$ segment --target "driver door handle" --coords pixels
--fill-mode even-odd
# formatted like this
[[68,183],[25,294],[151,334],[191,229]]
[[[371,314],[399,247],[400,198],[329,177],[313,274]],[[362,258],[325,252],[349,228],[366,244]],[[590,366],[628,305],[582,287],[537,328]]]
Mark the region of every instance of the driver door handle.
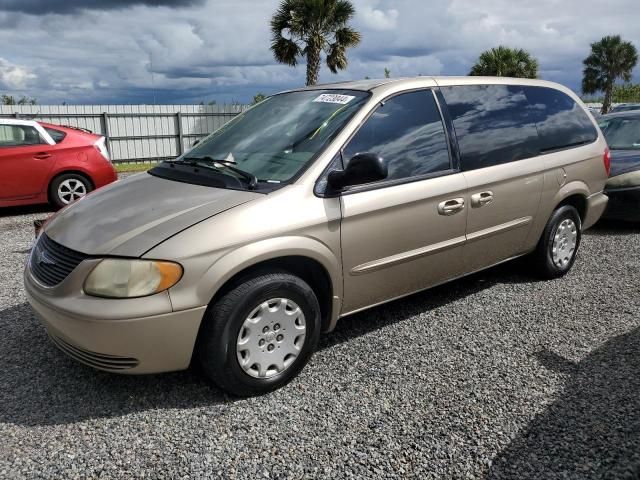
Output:
[[449,216],[453,215],[463,210],[465,205],[465,202],[463,198],[456,198],[441,202],[438,206],[438,212],[440,215]]
[[38,153],[33,156],[34,159],[45,159],[51,157],[51,155],[50,153],[42,152],[40,153]]
[[471,201],[472,207],[477,208],[481,207],[490,203],[494,200],[493,192],[489,191],[477,193],[471,196]]

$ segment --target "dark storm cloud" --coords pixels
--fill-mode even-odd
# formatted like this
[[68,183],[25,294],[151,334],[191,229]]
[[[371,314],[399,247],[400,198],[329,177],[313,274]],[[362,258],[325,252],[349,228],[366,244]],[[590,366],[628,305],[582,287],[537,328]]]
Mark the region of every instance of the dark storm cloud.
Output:
[[17,12],[36,15],[41,15],[53,13],[60,14],[64,14],[75,13],[82,10],[110,10],[126,8],[133,6],[144,5],[152,7],[157,7],[162,6],[175,8],[186,7],[201,4],[206,0],[80,0],[3,0],[0,4],[0,11]]
[[[45,0],[0,0],[0,93],[34,96],[42,103],[187,103],[203,101],[250,101],[256,92],[271,93],[303,85],[305,80],[304,60],[295,68],[277,64],[270,50],[269,20],[281,0],[87,0],[83,1]],[[606,2],[591,0],[538,0],[534,3],[504,0],[352,0],[357,11],[352,25],[363,35],[361,44],[348,52],[348,69],[333,76],[324,65],[320,74],[320,82],[382,77],[387,67],[394,77],[424,75],[466,75],[481,51],[501,44],[526,49],[540,61],[540,78],[560,82],[576,90],[580,89],[582,61],[589,52],[589,44],[608,34],[618,33],[640,47],[640,35],[633,12],[638,0],[613,0]],[[589,15],[576,16],[576,11],[589,11]]]

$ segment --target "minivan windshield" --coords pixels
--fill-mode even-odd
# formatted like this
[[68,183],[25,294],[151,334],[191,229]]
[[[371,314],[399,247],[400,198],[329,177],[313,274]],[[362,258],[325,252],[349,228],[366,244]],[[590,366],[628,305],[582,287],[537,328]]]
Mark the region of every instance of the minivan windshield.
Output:
[[613,150],[633,150],[640,149],[640,116],[634,116],[628,117],[621,116],[601,120],[599,124],[601,128],[609,146]]
[[[312,161],[315,156],[329,143],[367,99],[369,94],[363,91],[326,89],[288,92],[270,97],[236,117],[173,162],[177,163],[202,165],[206,162],[222,174],[252,178],[257,182],[273,184],[285,182],[293,177]],[[208,169],[199,168],[200,175],[206,175]]]

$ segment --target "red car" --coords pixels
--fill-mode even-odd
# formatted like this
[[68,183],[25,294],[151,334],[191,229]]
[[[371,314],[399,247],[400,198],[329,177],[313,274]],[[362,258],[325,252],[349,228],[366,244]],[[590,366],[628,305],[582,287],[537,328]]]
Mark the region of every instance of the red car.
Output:
[[73,127],[66,127],[28,120],[0,119],[0,207],[44,203],[48,202],[58,208],[70,203],[85,195],[92,190],[117,180],[117,174],[109,159],[104,137]]

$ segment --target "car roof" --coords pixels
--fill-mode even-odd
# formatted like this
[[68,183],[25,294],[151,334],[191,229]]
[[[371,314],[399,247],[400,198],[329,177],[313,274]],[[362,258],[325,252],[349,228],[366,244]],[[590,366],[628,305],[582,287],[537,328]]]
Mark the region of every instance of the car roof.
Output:
[[467,85],[485,85],[489,84],[504,85],[525,85],[532,86],[547,87],[567,92],[572,91],[560,84],[554,82],[536,79],[529,79],[506,77],[458,76],[418,76],[416,77],[410,77],[375,79],[369,79],[322,84],[290,90],[288,91],[321,90],[332,89],[355,90],[379,93],[383,93],[387,90],[394,91],[402,90],[404,86],[408,89],[416,88],[418,83],[430,83],[434,86]]
[[640,118],[640,110],[629,110],[627,111],[615,112],[606,114],[601,116],[600,118],[602,119],[615,118],[631,118],[636,117]]
[[38,123],[39,122],[37,122],[33,120],[22,119],[6,118],[0,118],[0,125],[20,125],[33,126]]

